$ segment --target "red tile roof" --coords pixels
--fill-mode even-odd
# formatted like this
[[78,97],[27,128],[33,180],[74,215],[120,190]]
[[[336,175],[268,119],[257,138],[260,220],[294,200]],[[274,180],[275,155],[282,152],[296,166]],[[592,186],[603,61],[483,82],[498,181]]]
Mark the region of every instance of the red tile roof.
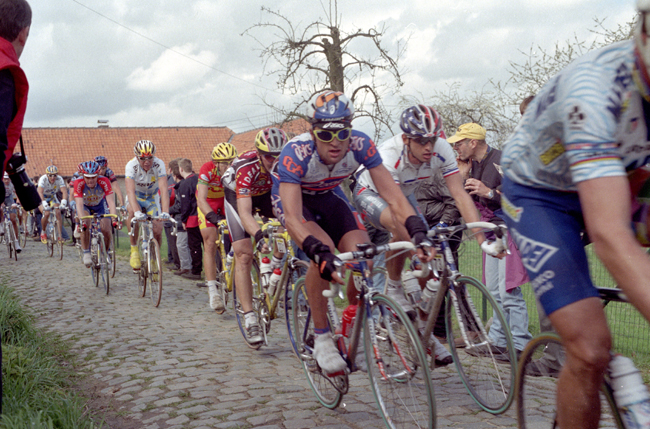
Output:
[[[256,134],[262,128],[238,134],[226,127],[180,127],[134,128],[23,128],[23,138],[28,159],[26,170],[30,177],[44,175],[46,167],[52,164],[57,166],[62,176],[71,176],[77,169],[79,162],[90,160],[99,155],[106,156],[109,160],[109,167],[119,176],[123,176],[126,163],[133,158],[133,146],[138,141],[144,139],[153,141],[157,149],[155,155],[167,163],[171,159],[182,157],[191,159],[196,170],[209,159],[212,148],[219,142],[229,141],[234,144],[240,153],[253,148]],[[298,119],[281,126],[291,137],[307,130],[309,125],[305,120]],[[17,144],[16,152],[20,150]]]

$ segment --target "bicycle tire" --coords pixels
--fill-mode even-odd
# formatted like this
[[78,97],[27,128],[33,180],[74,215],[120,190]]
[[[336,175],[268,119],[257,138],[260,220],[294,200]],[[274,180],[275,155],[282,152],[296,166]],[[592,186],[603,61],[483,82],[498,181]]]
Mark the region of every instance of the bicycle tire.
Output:
[[106,254],[104,238],[103,234],[100,232],[97,237],[98,241],[96,255],[98,263],[98,267],[99,275],[100,279],[105,291],[106,295],[110,294],[109,293],[110,283],[110,278],[108,264],[108,260]]
[[300,280],[296,282],[293,292],[292,303],[300,303],[292,307],[293,326],[295,331],[296,353],[309,383],[310,387],[321,405],[329,409],[334,409],[338,407],[342,401],[343,395],[334,385],[333,379],[324,374],[318,365],[315,359],[312,355],[313,351],[315,335],[308,301],[305,282]]
[[19,242],[22,248],[25,248],[27,240],[27,234],[28,234],[26,225],[22,225],[22,230],[19,226]]
[[[491,294],[481,282],[471,277],[460,276],[455,283],[455,291],[449,290],[447,294],[447,303],[445,311],[446,319],[447,339],[458,374],[470,395],[481,408],[493,414],[499,414],[506,411],[514,399],[516,371],[516,353],[510,331],[504,315]],[[494,352],[489,348],[488,329],[489,319],[495,317],[501,322],[506,344],[503,354]],[[461,325],[465,325],[467,321],[475,326],[473,341],[464,349],[458,348],[455,339],[462,338]],[[485,355],[470,355],[485,350]],[[465,294],[465,305],[462,301],[462,293]],[[453,294],[457,294],[458,299],[452,298]]]
[[436,410],[434,392],[426,356],[416,329],[403,309],[392,299],[382,294],[376,294],[371,299],[369,314],[381,314],[379,323],[370,322],[366,317],[367,310],[364,315],[364,340],[368,373],[372,390],[385,423],[390,428],[405,428],[409,427],[434,428],[436,420]]
[[137,246],[140,258],[141,264],[140,268],[138,271],[138,297],[145,297],[146,293],[148,274],[147,269],[148,267],[147,262],[146,255],[142,248],[143,244],[141,236],[137,240]]
[[117,239],[118,231],[117,229],[112,227],[113,236],[111,246],[109,250],[109,254],[111,267],[111,278],[114,278],[116,271],[116,251],[118,244]]
[[159,244],[155,238],[152,238],[149,244],[149,267],[148,271],[150,283],[150,294],[152,302],[156,308],[158,307],[161,301],[163,284],[163,274]]
[[[233,305],[238,325],[241,333],[247,345],[251,348],[255,350],[259,349],[262,345],[262,343],[256,343],[252,344],[248,342],[246,333],[244,312],[240,302],[237,298],[236,289],[236,283],[233,277]],[[260,302],[259,298],[261,293],[261,289],[259,268],[257,262],[253,259],[251,266],[252,300],[253,310],[258,316],[258,323],[259,319]],[[235,266],[234,262],[231,266]],[[234,276],[234,272],[230,275]]]
[[[54,224],[52,222],[52,224],[48,224],[47,229],[50,231],[46,232],[47,240],[47,250],[49,254],[50,257],[52,257],[54,252],[54,237],[53,239],[54,231],[53,233],[54,228]],[[52,225],[51,228],[50,230],[50,225]]]
[[61,260],[63,259],[63,255],[64,245],[62,241],[59,240],[58,239],[56,244],[58,248],[59,252],[59,260]]
[[[537,365],[538,360],[543,356],[547,348],[555,347],[561,360],[559,364],[563,365],[564,350],[560,337],[555,333],[548,332],[539,334],[529,341],[521,355],[517,372],[516,395],[518,425],[520,429],[543,427],[554,428],[558,427],[556,420],[556,404],[557,376],[550,372],[547,365]],[[624,427],[614,401],[611,387],[606,380],[601,387],[600,395],[601,405],[600,427],[616,427],[624,429]],[[533,371],[537,372],[537,376],[528,375],[532,366]]]
[[100,271],[98,263],[98,247],[97,243],[92,244],[92,235],[91,238],[91,249],[90,247],[92,261],[91,268],[93,278],[95,287],[99,286],[100,275]]
[[15,231],[13,227],[13,223],[9,222],[5,222],[5,239],[8,249],[9,257],[11,260],[12,256],[17,262],[17,253],[15,247]]
[[[309,267],[309,263],[305,261],[298,261],[299,268],[295,271],[288,266],[285,268],[290,270],[286,278],[284,286],[282,286],[283,300],[286,326],[290,343],[295,354],[298,356],[298,352],[297,343],[295,337],[295,330],[293,324],[293,314],[292,310],[293,294],[296,287],[305,282],[305,275],[306,271]],[[306,296],[301,296],[298,300],[306,301]]]

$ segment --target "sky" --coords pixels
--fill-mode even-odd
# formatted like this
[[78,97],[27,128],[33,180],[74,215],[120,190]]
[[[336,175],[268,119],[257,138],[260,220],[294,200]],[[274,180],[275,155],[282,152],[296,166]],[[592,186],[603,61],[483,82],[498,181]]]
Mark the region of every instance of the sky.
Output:
[[[222,126],[240,132],[267,125],[278,119],[263,102],[267,100],[287,106],[296,99],[278,89],[276,76],[266,76],[259,43],[243,32],[256,23],[273,19],[260,9],[265,6],[288,17],[298,31],[325,14],[326,0],[183,0],[28,0],[33,10],[33,19],[27,44],[20,60],[31,85],[24,127],[96,127],[100,118],[113,127]],[[521,63],[526,57],[521,53],[540,48],[550,50],[555,44],[574,37],[587,40],[593,39],[594,18],[604,19],[605,28],[613,28],[634,18],[634,0],[402,0],[340,0],[338,6],[342,32],[385,26],[384,45],[391,53],[406,42],[407,49],[399,64],[405,81],[400,95],[421,100],[457,81],[463,90],[481,89],[490,79],[506,81],[510,62]],[[258,28],[250,32],[260,41],[277,41],[277,31]],[[373,130],[368,123],[355,121],[355,126],[371,134]],[[386,99],[388,108],[397,108],[399,99]]]

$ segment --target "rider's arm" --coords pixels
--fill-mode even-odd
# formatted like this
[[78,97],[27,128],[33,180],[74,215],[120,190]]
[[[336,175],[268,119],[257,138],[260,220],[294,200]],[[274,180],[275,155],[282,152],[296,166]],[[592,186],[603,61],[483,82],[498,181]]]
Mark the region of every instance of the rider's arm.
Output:
[[137,201],[135,193],[135,180],[131,178],[125,177],[125,185],[127,196],[129,201],[129,205],[133,213],[140,211],[140,207]]
[[396,219],[400,224],[404,224],[407,218],[416,214],[412,207],[395,181],[385,166],[382,164],[368,170],[378,192],[381,197],[388,203],[392,213],[395,215]]
[[208,187],[206,184],[198,182],[197,187],[197,204],[199,209],[200,209],[204,216],[213,211],[207,201],[208,191]]
[[311,234],[305,227],[302,221],[302,190],[300,184],[282,182],[279,186],[279,193],[284,211],[285,219],[285,225],[291,237],[302,249],[302,245],[305,239]]
[[68,191],[67,186],[61,186],[60,189],[62,193],[62,199],[67,200],[68,200]]
[[[461,175],[455,173],[445,177],[445,180],[450,193],[454,199],[457,207],[463,219],[466,223],[473,222],[478,222],[480,219],[475,205],[470,195],[465,191]],[[479,245],[485,241],[485,235],[479,230],[473,229]]]
[[80,218],[84,216],[84,207],[83,198],[81,197],[76,197],[75,195],[75,204],[78,218],[81,220],[82,219]]
[[577,186],[586,227],[590,239],[594,245],[595,251],[616,282],[626,294],[635,307],[643,314],[646,319],[650,320],[650,260],[636,240],[630,227],[630,196],[629,183],[625,175],[587,180],[578,183]]
[[260,226],[255,219],[252,213],[253,208],[252,205],[252,197],[241,197],[237,199],[237,210],[241,220],[243,226],[246,231],[251,237],[255,237],[256,233],[261,230]]
[[157,178],[160,191],[160,199],[162,212],[169,213],[169,196],[167,188],[168,188],[167,177],[165,174]]
[[115,183],[114,187],[112,183],[114,193],[116,194],[118,201],[120,207],[124,206],[124,200],[123,195],[121,191],[121,189],[118,183],[117,182],[113,182]]
[[40,186],[38,186],[37,189],[37,191],[42,201],[43,199],[44,201],[44,188]]

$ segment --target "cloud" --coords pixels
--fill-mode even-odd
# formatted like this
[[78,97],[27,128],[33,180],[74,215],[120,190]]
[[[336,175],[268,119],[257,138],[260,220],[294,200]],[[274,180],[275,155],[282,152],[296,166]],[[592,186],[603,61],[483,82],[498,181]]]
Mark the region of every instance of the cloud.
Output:
[[210,72],[210,68],[216,63],[217,57],[213,52],[206,50],[201,51],[197,54],[192,53],[195,49],[195,44],[187,43],[187,44],[164,51],[160,57],[152,62],[147,68],[141,67],[136,68],[126,79],[128,89],[140,91],[163,92],[173,92],[193,85]]

